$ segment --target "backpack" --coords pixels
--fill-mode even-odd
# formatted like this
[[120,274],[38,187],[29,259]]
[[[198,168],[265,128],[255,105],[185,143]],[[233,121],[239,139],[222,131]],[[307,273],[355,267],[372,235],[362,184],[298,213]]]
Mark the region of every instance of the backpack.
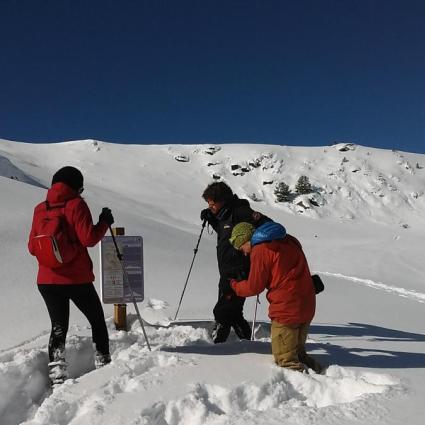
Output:
[[70,238],[68,230],[69,226],[64,215],[65,211],[66,203],[54,204],[49,204],[47,200],[44,205],[37,213],[36,237],[35,235],[31,241],[34,253],[40,265],[53,269],[60,267],[72,261],[76,255],[78,250],[78,245]]

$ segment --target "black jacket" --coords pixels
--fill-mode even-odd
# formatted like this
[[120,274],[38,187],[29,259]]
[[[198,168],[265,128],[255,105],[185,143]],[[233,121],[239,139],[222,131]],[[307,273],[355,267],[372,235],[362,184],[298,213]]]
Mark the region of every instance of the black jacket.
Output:
[[229,241],[234,226],[241,222],[248,222],[257,227],[271,219],[256,211],[252,210],[248,201],[243,199],[240,199],[234,194],[232,200],[224,205],[217,215],[210,218],[208,222],[217,233],[217,258],[220,277],[227,279],[232,278],[240,280],[248,278],[250,265],[248,256],[246,256],[241,252],[233,248]]

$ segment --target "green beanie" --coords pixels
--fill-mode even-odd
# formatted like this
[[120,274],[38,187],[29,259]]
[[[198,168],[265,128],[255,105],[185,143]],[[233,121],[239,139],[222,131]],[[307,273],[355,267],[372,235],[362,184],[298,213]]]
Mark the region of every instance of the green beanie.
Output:
[[242,245],[251,240],[251,238],[256,228],[251,224],[246,222],[242,222],[233,227],[231,237],[229,240],[232,245],[235,249],[239,249]]

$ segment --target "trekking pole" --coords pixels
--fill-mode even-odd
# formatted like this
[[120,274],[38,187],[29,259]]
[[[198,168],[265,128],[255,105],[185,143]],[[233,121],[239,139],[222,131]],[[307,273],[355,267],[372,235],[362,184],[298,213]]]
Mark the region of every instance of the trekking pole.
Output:
[[252,326],[251,339],[252,342],[254,340],[255,326],[257,311],[258,304],[260,304],[259,297],[259,295],[257,295],[256,299],[254,315]]
[[194,254],[190,267],[184,286],[179,303],[177,310],[175,314],[174,321],[177,319],[177,316],[182,303],[183,298],[186,288],[191,272],[198,249],[203,232],[206,225],[207,220],[204,220],[202,226],[202,227],[197,243],[196,247],[194,249]]
[[123,257],[118,247],[115,236],[110,225],[109,224],[109,228],[115,248],[117,256],[119,260],[123,274],[124,278],[127,282],[130,292],[134,307],[144,335],[149,351],[152,351],[145,329],[139,310],[133,290],[127,273],[123,264]]

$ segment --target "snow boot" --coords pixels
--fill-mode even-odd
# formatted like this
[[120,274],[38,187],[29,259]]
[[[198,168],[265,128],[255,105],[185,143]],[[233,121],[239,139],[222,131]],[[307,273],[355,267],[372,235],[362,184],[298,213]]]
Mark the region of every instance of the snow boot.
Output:
[[302,352],[298,354],[300,362],[302,362],[304,365],[318,374],[322,374],[324,370],[324,367],[316,360],[305,352]]
[[224,325],[221,323],[217,322],[216,321],[211,335],[212,339],[215,344],[220,343],[222,343],[226,341],[230,333],[231,327],[230,325]]
[[250,340],[251,338],[251,327],[248,322],[244,319],[232,324],[232,326],[236,334],[239,338],[239,339],[246,340]]
[[101,352],[96,352],[95,357],[95,368],[98,369],[110,363],[111,361],[111,357],[109,353],[105,354],[99,353]]
[[49,375],[50,382],[53,387],[61,384],[68,378],[67,367],[67,363],[65,359],[65,351],[64,347],[60,347],[53,350],[49,356],[51,361],[48,363]]
[[59,360],[51,362],[48,364],[49,372],[49,377],[52,387],[54,387],[63,383],[68,377],[67,368],[67,364],[65,360],[61,359],[59,359]]

